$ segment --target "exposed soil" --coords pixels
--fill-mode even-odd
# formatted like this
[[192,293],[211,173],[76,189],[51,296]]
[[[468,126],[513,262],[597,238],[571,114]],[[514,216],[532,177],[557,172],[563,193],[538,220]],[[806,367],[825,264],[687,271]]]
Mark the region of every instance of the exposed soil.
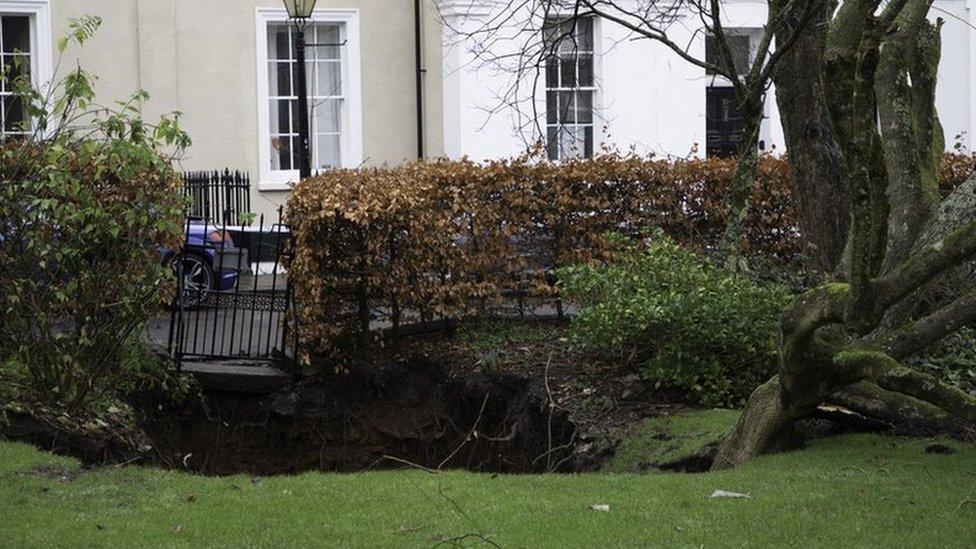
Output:
[[145,425],[164,465],[209,474],[249,473],[256,474],[295,473],[308,470],[353,471],[411,466],[429,469],[461,468],[495,472],[539,472],[587,469],[588,458],[574,453],[575,427],[560,410],[552,411],[530,393],[524,378],[506,374],[482,374],[464,378],[449,378],[439,365],[417,361],[365,370],[346,375],[309,379],[286,391],[265,397],[210,393],[205,405],[183,410],[180,415],[155,415]]
[[136,433],[116,438],[112,427],[94,439],[23,417],[9,423],[0,435],[75,456],[87,463],[138,461],[205,474],[291,474],[309,470],[350,471],[408,467],[514,473],[593,471],[608,457],[627,428],[646,417],[670,412],[677,397],[648,388],[624,361],[587,355],[565,342],[566,323],[550,321],[509,321],[499,324],[481,325],[456,335],[436,335],[402,341],[377,350],[367,364],[354,365],[347,374],[326,373],[299,381],[279,393],[261,396],[212,391],[175,409],[143,394],[132,400],[139,417]]

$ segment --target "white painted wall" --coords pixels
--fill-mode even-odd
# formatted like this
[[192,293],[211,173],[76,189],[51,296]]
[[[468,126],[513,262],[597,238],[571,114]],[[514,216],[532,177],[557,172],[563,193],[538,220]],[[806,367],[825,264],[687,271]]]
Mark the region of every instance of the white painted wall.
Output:
[[[640,153],[687,156],[697,143],[699,156],[704,154],[705,124],[705,89],[710,79],[703,70],[686,62],[664,46],[645,40],[635,40],[630,32],[609,21],[598,21],[595,27],[597,50],[596,74],[599,90],[595,103],[598,140],[624,151],[633,148]],[[538,135],[522,135],[517,129],[515,110],[528,111],[529,99],[525,97],[520,107],[497,110],[497,96],[508,88],[511,75],[499,70],[488,70],[473,52],[481,45],[462,38],[464,34],[478,28],[498,3],[491,0],[441,0],[441,8],[448,25],[444,30],[444,153],[452,158],[468,156],[475,161],[517,155]],[[942,61],[939,70],[937,105],[947,137],[947,148],[951,148],[958,134],[966,148],[973,148],[972,130],[976,125],[976,108],[973,103],[976,74],[976,16],[973,12],[976,0],[936,0],[931,16],[944,18]],[[727,0],[723,3],[727,27],[761,28],[766,18],[766,0]],[[761,136],[767,150],[784,151],[784,139],[773,89],[767,98],[766,121]],[[678,44],[690,43],[693,56],[704,57],[704,40],[697,18],[690,17],[672,27],[668,35]],[[502,56],[517,51],[518,41],[502,41],[492,45],[491,55]],[[496,110],[490,117],[485,111]]]

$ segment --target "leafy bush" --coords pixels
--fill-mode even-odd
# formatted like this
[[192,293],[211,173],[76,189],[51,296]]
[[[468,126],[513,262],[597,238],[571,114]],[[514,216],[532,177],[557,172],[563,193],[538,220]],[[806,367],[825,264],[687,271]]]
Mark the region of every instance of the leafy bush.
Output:
[[[125,344],[137,333],[162,300],[161,288],[172,276],[157,251],[161,245],[176,249],[182,236],[183,201],[179,193],[179,178],[170,165],[171,156],[189,143],[173,115],[154,125],[144,122],[136,105],[148,97],[143,91],[112,109],[94,107],[93,76],[78,68],[46,90],[31,89],[28,77],[8,75],[21,96],[30,124],[22,126],[24,137],[0,142],[0,281],[0,383],[16,386],[21,397],[74,412],[147,375]],[[71,42],[83,43],[98,27],[98,19],[85,19],[72,24]],[[62,53],[70,42],[59,42]]]
[[578,342],[600,349],[618,352],[643,364],[645,377],[661,386],[683,389],[704,406],[737,405],[743,402],[755,387],[769,378],[775,369],[777,322],[781,311],[790,298],[789,292],[778,286],[765,286],[745,277],[703,262],[696,254],[679,246],[668,237],[659,234],[646,241],[640,249],[622,243],[613,262],[602,265],[581,265],[562,269],[557,273],[563,292],[581,307],[574,319],[573,336]]
[[976,328],[966,327],[941,342],[929,351],[925,356],[919,358],[914,362],[917,368],[928,373],[949,384],[957,387],[976,398]]

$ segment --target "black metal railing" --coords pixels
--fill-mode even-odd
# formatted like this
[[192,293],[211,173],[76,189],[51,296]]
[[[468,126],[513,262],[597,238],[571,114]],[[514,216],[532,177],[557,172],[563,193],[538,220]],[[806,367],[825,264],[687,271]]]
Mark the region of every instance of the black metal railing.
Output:
[[226,170],[220,171],[195,171],[183,173],[183,194],[191,199],[190,217],[202,219],[209,219],[220,225],[243,225],[248,224],[244,216],[250,213],[250,178],[247,172]]
[[[186,225],[186,243],[172,263],[176,271],[178,285],[172,308],[169,329],[169,351],[179,364],[187,360],[234,360],[261,361],[294,360],[298,345],[295,314],[292,304],[292,287],[284,268],[291,246],[289,228],[281,223],[268,224],[262,215],[255,225],[241,229],[204,220],[188,219]],[[248,235],[247,247],[240,246],[242,233]]]

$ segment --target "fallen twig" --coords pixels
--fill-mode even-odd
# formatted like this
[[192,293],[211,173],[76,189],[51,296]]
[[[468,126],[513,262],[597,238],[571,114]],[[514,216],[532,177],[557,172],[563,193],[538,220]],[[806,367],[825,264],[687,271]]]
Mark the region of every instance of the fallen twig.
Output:
[[393,461],[433,474],[440,474],[441,470],[432,469],[416,463],[404,459],[389,455],[384,454],[377,462],[384,459]]
[[438,547],[442,545],[449,544],[456,546],[462,541],[469,538],[476,538],[495,547],[500,549],[501,546],[483,535],[475,533],[469,533],[463,535],[450,538],[441,541],[435,544],[433,547]]
[[454,449],[438,466],[436,469],[439,470],[446,464],[471,440],[473,435],[476,433],[478,425],[480,422],[488,400],[490,395],[489,391],[485,396],[478,414],[471,428],[459,446]]

